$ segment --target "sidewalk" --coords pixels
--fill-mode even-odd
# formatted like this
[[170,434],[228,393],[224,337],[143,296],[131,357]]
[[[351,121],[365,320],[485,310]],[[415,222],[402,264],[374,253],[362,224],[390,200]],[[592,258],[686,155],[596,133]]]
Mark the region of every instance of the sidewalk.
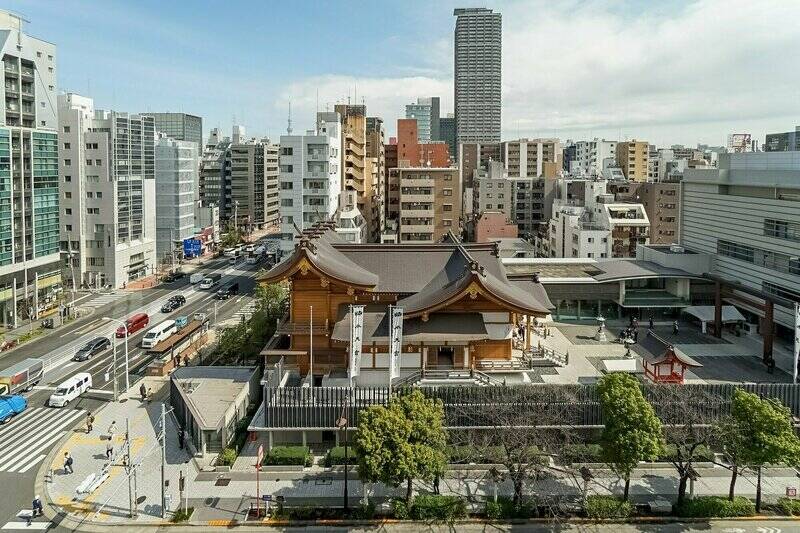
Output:
[[[152,387],[154,398],[152,403],[141,403],[138,393],[138,383],[132,387],[132,393],[122,396],[119,402],[112,402],[97,413],[92,433],[87,435],[85,423],[77,427],[72,435],[50,459],[53,464],[42,467],[52,469],[52,482],[45,482],[46,501],[79,519],[102,522],[128,520],[129,506],[128,482],[124,463],[126,418],[130,424],[132,462],[139,465],[135,479],[139,515],[137,521],[161,521],[161,453],[157,438],[161,414],[161,402],[168,399],[168,378],[145,378],[145,387]],[[176,509],[178,505],[178,479],[181,469],[191,480],[198,474],[189,454],[179,448],[177,432],[173,416],[167,414],[166,478],[169,482],[168,509]],[[77,494],[76,489],[91,475],[100,476],[105,468],[109,476],[98,488],[89,494]],[[107,434],[112,421],[116,422],[116,432],[113,439],[113,459],[109,462],[106,457]],[[66,451],[73,457],[74,474],[64,474],[63,459]]]

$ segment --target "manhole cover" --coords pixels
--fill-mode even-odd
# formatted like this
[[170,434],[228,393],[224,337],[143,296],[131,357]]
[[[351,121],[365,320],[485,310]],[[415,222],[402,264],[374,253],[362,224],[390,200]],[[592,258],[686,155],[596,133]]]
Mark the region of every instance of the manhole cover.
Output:
[[220,478],[216,480],[215,485],[216,486],[228,486],[231,480],[230,478]]

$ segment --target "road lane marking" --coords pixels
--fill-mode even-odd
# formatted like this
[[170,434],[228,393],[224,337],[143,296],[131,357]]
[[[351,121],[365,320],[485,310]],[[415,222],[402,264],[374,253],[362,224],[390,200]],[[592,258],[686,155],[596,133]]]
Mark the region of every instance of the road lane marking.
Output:
[[26,472],[34,466],[43,460],[46,456],[47,455],[42,454],[35,458],[28,464],[18,470],[17,472],[21,474]]
[[30,525],[26,522],[15,522],[11,521],[2,526],[1,530],[19,530],[24,531],[39,530],[43,531],[48,529],[54,525],[50,522],[31,522]]

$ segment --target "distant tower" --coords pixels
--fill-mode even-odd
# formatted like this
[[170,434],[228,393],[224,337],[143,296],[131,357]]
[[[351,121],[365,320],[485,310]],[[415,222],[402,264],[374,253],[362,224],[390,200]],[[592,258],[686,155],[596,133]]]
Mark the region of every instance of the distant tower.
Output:
[[292,130],[293,132],[292,125],[291,104],[291,101],[289,101],[288,115],[287,124],[287,135],[292,135]]

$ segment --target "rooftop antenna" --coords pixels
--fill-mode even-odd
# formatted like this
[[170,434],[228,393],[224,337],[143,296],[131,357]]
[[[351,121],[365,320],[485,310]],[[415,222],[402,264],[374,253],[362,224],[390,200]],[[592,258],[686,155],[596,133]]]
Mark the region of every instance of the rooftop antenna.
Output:
[[289,100],[288,112],[287,127],[287,135],[292,135],[292,125],[291,104],[291,100]]

